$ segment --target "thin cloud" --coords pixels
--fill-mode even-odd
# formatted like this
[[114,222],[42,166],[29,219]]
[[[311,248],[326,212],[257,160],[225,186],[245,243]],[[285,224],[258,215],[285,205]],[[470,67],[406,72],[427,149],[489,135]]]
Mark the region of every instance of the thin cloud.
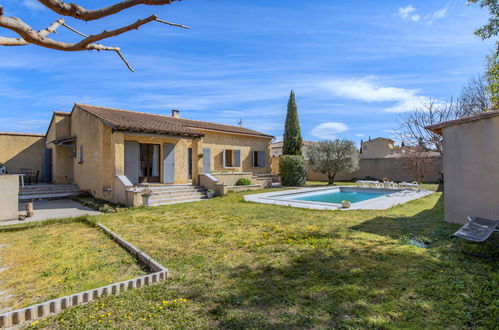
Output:
[[364,78],[360,79],[343,79],[331,80],[321,83],[320,86],[339,97],[367,102],[387,102],[395,104],[384,109],[387,112],[403,112],[410,111],[424,103],[428,102],[430,98],[426,96],[418,95],[419,90],[413,89],[407,89],[388,86],[384,86],[373,81],[373,78]]
[[421,15],[413,13],[417,10],[411,5],[407,5],[409,6],[399,8],[398,13],[399,16],[405,21],[413,21],[415,22],[420,20],[420,16]]
[[34,10],[46,10],[47,8],[42,5],[37,1],[33,0],[23,0],[21,3],[23,6],[29,9]]
[[320,124],[313,129],[312,128],[311,134],[316,137],[323,139],[335,139],[337,134],[342,133],[348,130],[349,129],[347,125],[343,123],[339,122],[326,122]]
[[448,10],[448,7],[445,7],[432,13],[426,16],[425,15],[425,20],[427,20],[429,24],[430,24],[439,19],[440,19],[444,18],[447,14]]

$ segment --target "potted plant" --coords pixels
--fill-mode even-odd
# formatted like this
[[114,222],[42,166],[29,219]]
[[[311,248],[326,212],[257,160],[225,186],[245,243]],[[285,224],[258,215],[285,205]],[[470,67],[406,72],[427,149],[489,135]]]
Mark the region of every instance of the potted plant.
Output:
[[214,198],[214,194],[215,194],[214,190],[209,189],[208,191],[207,189],[206,195],[207,193],[207,198],[209,199]]
[[347,200],[342,200],[341,203],[342,208],[350,208],[351,206],[351,202]]
[[149,188],[145,188],[142,192],[141,196],[142,196],[143,201],[143,205],[145,206],[149,206],[150,205],[150,201],[153,194],[153,191]]

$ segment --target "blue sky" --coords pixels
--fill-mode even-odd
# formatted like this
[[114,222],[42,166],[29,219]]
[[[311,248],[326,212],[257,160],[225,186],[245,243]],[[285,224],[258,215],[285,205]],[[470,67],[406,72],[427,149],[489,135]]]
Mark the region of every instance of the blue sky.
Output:
[[[171,109],[180,109],[182,117],[235,125],[241,118],[246,127],[266,132],[280,138],[282,134],[289,91],[295,89],[303,137],[309,141],[337,137],[359,141],[368,137],[389,136],[399,127],[399,115],[430,98],[443,101],[459,94],[462,86],[469,78],[484,72],[485,58],[492,46],[492,41],[480,41],[472,32],[487,21],[487,12],[475,5],[467,6],[465,0],[398,1],[264,0],[185,0],[163,7],[138,7],[98,22],[86,23],[67,18],[68,24],[88,34],[124,25],[154,13],[163,19],[188,25],[190,30],[169,27],[155,22],[124,35],[102,42],[107,45],[120,46],[136,72],[130,73],[114,53],[81,52],[77,53],[59,52],[34,46],[14,47],[0,47],[0,131],[45,133],[53,110],[70,111],[75,102],[169,115]],[[20,17],[37,29],[46,27],[59,17],[32,0],[2,0],[7,15]],[[54,38],[65,41],[78,40],[77,36],[61,27]],[[90,8],[94,8],[96,1],[77,1]],[[1,30],[0,35],[13,36],[9,31]],[[97,2],[102,5],[116,2],[107,0]]]

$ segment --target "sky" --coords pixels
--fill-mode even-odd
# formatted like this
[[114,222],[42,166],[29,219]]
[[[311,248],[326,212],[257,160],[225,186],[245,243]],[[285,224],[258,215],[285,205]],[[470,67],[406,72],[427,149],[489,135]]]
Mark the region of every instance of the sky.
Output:
[[[281,140],[290,90],[295,90],[302,135],[305,140],[348,139],[356,142],[380,136],[391,138],[400,125],[400,116],[432,98],[440,103],[459,95],[462,87],[470,78],[484,73],[485,57],[493,47],[493,41],[483,41],[473,35],[473,31],[487,21],[487,11],[476,5],[467,5],[465,0],[372,1],[290,0],[185,0],[164,6],[139,6],[101,20],[87,23],[66,17],[67,24],[86,34],[98,33],[104,29],[114,29],[155,13],[162,19],[190,26],[187,30],[152,22],[135,31],[101,42],[106,45],[119,46],[136,72],[130,72],[114,52],[63,52],[32,46],[0,47],[0,132],[45,133],[53,111],[71,111],[73,103],[80,103],[168,115],[172,109],[179,109],[183,118],[237,125],[242,120],[243,126],[270,134]],[[1,0],[7,15],[19,17],[37,30],[44,28],[60,17],[33,0]],[[62,27],[52,37],[61,41],[79,41],[79,36]],[[86,0],[77,3],[93,9],[97,2]],[[0,36],[15,36],[11,31],[0,29]],[[97,3],[103,6],[117,1],[104,0]]]

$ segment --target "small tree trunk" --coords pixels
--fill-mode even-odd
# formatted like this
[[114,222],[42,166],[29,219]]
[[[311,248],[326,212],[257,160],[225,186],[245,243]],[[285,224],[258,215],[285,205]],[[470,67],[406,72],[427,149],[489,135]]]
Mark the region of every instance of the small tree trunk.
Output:
[[334,180],[336,175],[336,173],[332,173],[334,174],[328,174],[328,183],[329,185],[333,185],[334,184]]

